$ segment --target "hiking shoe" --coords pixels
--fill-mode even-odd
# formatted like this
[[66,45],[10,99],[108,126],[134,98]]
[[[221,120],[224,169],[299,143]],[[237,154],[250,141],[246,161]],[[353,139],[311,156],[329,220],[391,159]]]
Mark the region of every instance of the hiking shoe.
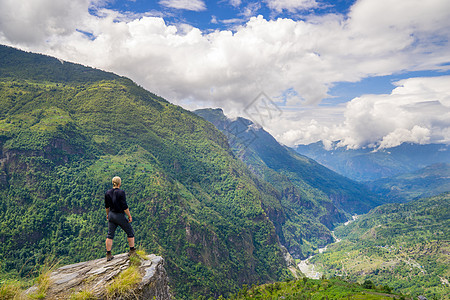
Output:
[[134,250],[129,250],[128,256],[130,257],[134,256],[132,257],[136,257],[137,256],[136,249],[132,249]]
[[111,254],[107,254],[106,259],[108,263],[110,261],[115,257]]

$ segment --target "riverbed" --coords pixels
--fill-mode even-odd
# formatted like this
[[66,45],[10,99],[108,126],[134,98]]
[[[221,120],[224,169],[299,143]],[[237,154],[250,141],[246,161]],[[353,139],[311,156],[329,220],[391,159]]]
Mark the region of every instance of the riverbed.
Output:
[[[302,273],[307,277],[313,279],[319,279],[321,278],[323,274],[317,270],[315,265],[309,262],[309,259],[313,257],[313,255],[304,260],[301,260],[298,266]],[[358,217],[359,216],[355,215],[353,217],[352,215],[352,219],[343,224],[346,226],[357,219]],[[327,250],[328,245],[326,246],[318,249],[318,253],[322,253]],[[338,243],[342,240],[335,237],[334,232],[335,231],[332,231],[332,234],[335,240],[335,242],[331,244]]]

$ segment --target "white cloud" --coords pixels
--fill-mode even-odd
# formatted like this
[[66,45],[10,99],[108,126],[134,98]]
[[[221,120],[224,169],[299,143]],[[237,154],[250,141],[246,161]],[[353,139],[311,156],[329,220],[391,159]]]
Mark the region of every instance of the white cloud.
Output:
[[281,118],[277,119],[273,118],[266,121],[266,129],[281,142],[286,145],[291,146],[298,144],[307,144],[319,141],[326,143],[330,143],[340,138],[336,133],[336,129],[338,125],[343,123],[345,119],[344,114],[346,106],[342,103],[341,105],[330,107],[319,106],[305,107],[296,110],[284,111]]
[[397,128],[393,131],[388,134],[389,135],[384,136],[378,148],[389,148],[398,146],[405,142],[410,142],[420,144],[425,144],[429,142],[431,138],[430,136],[431,132],[430,129],[416,125],[410,129],[401,128]]
[[206,10],[206,6],[204,2],[200,0],[159,0],[159,4],[163,6],[177,9],[181,9],[195,11],[202,11]]
[[242,1],[240,0],[229,0],[230,5],[232,5],[234,7],[239,7],[241,5]]
[[[275,99],[281,99],[287,94],[286,104],[295,110],[287,111],[268,128],[287,144],[306,140],[340,138],[352,146],[381,142],[384,137],[387,144],[406,136],[402,130],[386,137],[400,127],[410,131],[409,139],[425,140],[419,136],[420,130],[412,131],[415,125],[430,129],[430,140],[440,140],[436,127],[444,128],[445,123],[414,123],[419,117],[410,110],[421,105],[416,97],[408,98],[400,94],[402,90],[409,95],[413,86],[423,92],[422,98],[430,93],[411,81],[406,81],[390,95],[378,96],[363,96],[352,101],[347,110],[354,112],[354,116],[348,115],[345,125],[336,128],[326,122],[340,116],[329,117],[321,107],[295,109],[299,104],[308,105],[317,104],[328,95],[328,90],[334,83],[343,81],[354,82],[366,77],[418,70],[448,70],[450,58],[450,1],[444,0],[419,1],[415,0],[358,0],[346,16],[333,14],[311,17],[304,21],[285,19],[267,20],[260,16],[251,18],[248,22],[232,31],[221,30],[205,33],[196,28],[184,25],[167,25],[163,18],[142,15],[136,16],[99,8],[97,15],[89,15],[90,0],[22,0],[0,0],[0,43],[56,56],[66,60],[90,65],[130,77],[145,88],[189,109],[201,107],[221,107],[231,115],[243,115],[244,108],[262,91]],[[383,116],[390,124],[378,123],[367,118],[376,118],[381,107],[390,107],[384,98],[403,102],[402,107],[391,107],[410,117],[411,123],[405,124]],[[191,9],[206,9],[203,1],[165,1],[167,5],[177,3],[189,3]],[[293,6],[312,2],[271,1],[273,8],[287,9],[290,2]],[[358,129],[357,125],[364,125],[364,121],[378,126]],[[89,39],[76,29],[94,34],[95,39]],[[323,118],[315,119],[308,116],[320,112]],[[342,111],[343,107],[327,108],[329,114],[333,110]],[[297,132],[294,124],[302,125],[302,133]],[[437,89],[427,81],[427,86],[435,93]],[[371,132],[376,139],[367,139],[367,132]],[[304,121],[294,120],[297,115],[303,115]],[[429,106],[430,113],[435,111],[435,107]],[[369,111],[364,114],[358,110]]]
[[91,1],[89,0],[61,0],[57,1],[47,0],[41,0],[37,1],[31,0],[23,0],[19,1],[11,0],[0,0],[0,37],[11,43],[27,45],[34,45],[42,43],[50,36],[66,36],[71,34],[76,29],[79,16],[86,15]]
[[243,19],[237,18],[231,18],[233,19],[228,19],[220,20],[221,23],[226,24],[241,24],[245,22]]
[[355,99],[348,103],[345,115],[346,119],[342,128],[345,135],[341,144],[354,148],[366,145],[375,145],[379,143],[380,147],[391,147],[406,142],[424,143],[433,139],[434,142],[450,142],[450,136],[445,136],[443,129],[450,127],[450,76],[427,78],[413,78],[396,82],[397,86],[390,95],[366,95]]
[[317,2],[314,0],[264,0],[264,1],[270,9],[274,10],[279,13],[285,10],[292,12],[311,9],[311,8],[315,8],[319,6]]
[[[33,0],[28,6],[15,4],[10,0],[0,0],[3,9],[0,11],[1,21],[9,18],[14,25],[1,27],[4,43],[16,45],[31,44],[27,49],[43,51],[71,61],[77,61],[129,76],[147,88],[157,92],[178,104],[185,100],[212,101],[211,106],[238,107],[242,108],[262,90],[274,97],[282,95],[285,90],[293,89],[306,104],[319,103],[327,94],[328,88],[336,81],[357,81],[367,76],[390,74],[402,70],[438,69],[440,64],[450,61],[448,39],[450,35],[450,9],[446,9],[448,1],[420,3],[410,9],[417,11],[423,10],[437,13],[431,25],[427,15],[413,14],[407,6],[410,1],[399,1],[404,5],[394,11],[401,11],[415,18],[413,24],[393,18],[383,18],[384,12],[373,9],[379,1],[369,0],[360,1],[353,8],[348,19],[338,15],[326,15],[306,22],[287,19],[266,20],[262,17],[252,18],[243,26],[235,28],[235,32],[221,31],[204,34],[194,27],[188,34],[165,24],[164,19],[144,17],[130,21],[117,12],[102,10],[102,17],[88,15],[88,1],[68,1],[67,6],[75,6],[74,12],[66,13],[67,18],[54,26],[45,20],[51,20],[53,15],[63,15],[49,4],[50,0]],[[98,38],[94,41],[86,41],[75,29],[91,32]],[[437,43],[414,37],[438,35],[448,38]],[[364,5],[369,3],[379,19],[371,17]],[[36,6],[42,7],[47,15],[42,23],[39,10],[32,10]],[[367,24],[363,22],[365,16],[373,22]],[[22,17],[23,6],[29,13]],[[371,23],[380,30],[371,29]],[[22,34],[31,37],[24,40]]]
[[259,2],[254,2],[250,3],[245,7],[243,9],[240,13],[240,15],[245,16],[243,17],[249,18],[257,15],[258,10],[262,7],[261,6]]
[[[300,143],[309,143],[322,140],[326,142],[341,140],[339,146],[345,146],[350,148],[369,147],[389,148],[399,145],[404,142],[412,142],[421,144],[433,142],[440,143],[450,143],[450,76],[442,76],[440,77],[418,78],[405,79],[395,83],[397,87],[389,95],[364,95],[352,100],[344,106],[333,108],[318,107],[309,111],[309,116],[303,113],[294,112],[282,121],[283,126],[271,126],[273,134],[277,136],[279,140],[289,145]],[[333,119],[328,117],[333,113],[337,114]],[[324,114],[327,118],[322,118]]]

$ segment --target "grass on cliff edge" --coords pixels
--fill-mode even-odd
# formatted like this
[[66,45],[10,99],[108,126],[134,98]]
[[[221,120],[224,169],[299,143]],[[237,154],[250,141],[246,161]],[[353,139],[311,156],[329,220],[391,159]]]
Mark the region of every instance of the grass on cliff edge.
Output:
[[84,290],[73,294],[70,296],[70,300],[93,300],[97,299],[91,291]]
[[23,283],[19,281],[15,280],[11,280],[9,281],[3,282],[1,286],[0,287],[0,299],[20,299],[20,296],[23,291],[22,289],[23,285]]
[[107,292],[108,299],[115,299],[117,296],[122,295],[132,294],[134,289],[142,280],[142,276],[139,271],[139,267],[132,264],[129,268],[120,273],[118,277],[106,288]]
[[0,299],[5,300],[12,299],[16,300],[27,299],[44,299],[49,288],[51,284],[50,275],[59,263],[53,258],[47,258],[41,268],[39,276],[34,280],[36,288],[34,291],[28,294],[25,294],[26,289],[31,285],[27,282],[16,280],[7,280],[0,285]]
[[127,269],[123,271],[115,278],[111,284],[106,287],[107,295],[108,299],[115,299],[119,295],[123,296],[127,295],[132,294],[137,285],[141,282],[142,276],[139,271],[139,269],[142,260],[148,259],[145,250],[140,249],[136,251],[136,255],[130,256],[130,265]]
[[[45,299],[47,291],[51,284],[50,275],[56,267],[58,263],[53,260],[46,260],[41,269],[39,276],[33,280],[35,282],[37,289],[29,295],[25,294],[25,290],[32,284],[23,281],[15,280],[6,280],[2,282],[0,280],[0,299],[5,300],[18,300],[41,299]],[[108,299],[114,299],[119,295],[123,295],[132,294],[134,289],[139,282],[141,282],[142,276],[139,272],[139,267],[141,264],[141,260],[148,260],[145,250],[140,249],[136,251],[137,256],[130,257],[130,267],[124,271],[120,273],[118,277],[107,287],[107,295]],[[78,300],[95,299],[95,298],[91,291],[80,291],[69,296],[71,300]]]

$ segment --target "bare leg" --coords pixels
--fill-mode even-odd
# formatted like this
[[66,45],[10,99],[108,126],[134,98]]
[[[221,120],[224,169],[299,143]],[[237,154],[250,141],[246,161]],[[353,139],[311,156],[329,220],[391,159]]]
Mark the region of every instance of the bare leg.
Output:
[[129,245],[129,247],[134,247],[135,242],[135,238],[133,237],[131,238],[127,238]]
[[105,244],[106,242],[106,251],[111,251],[112,247],[113,241],[112,239],[107,238]]

